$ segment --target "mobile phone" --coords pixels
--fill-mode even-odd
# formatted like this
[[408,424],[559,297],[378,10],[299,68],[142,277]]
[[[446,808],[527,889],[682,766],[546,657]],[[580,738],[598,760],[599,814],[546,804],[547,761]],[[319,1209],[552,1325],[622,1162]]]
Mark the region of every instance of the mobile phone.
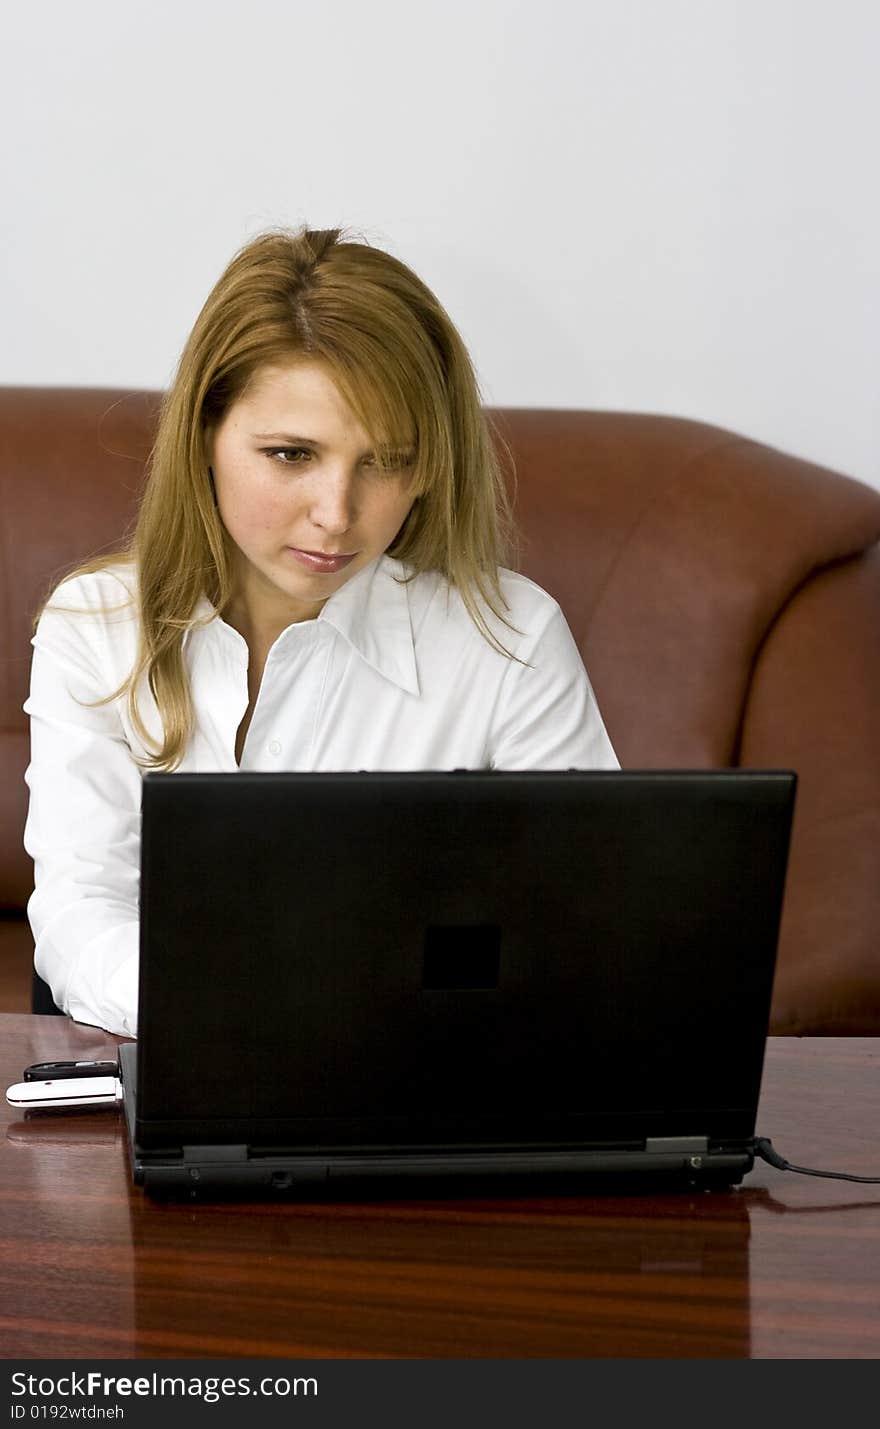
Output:
[[12,1106],[27,1113],[41,1111],[62,1111],[93,1108],[114,1108],[122,1103],[122,1082],[115,1076],[86,1077],[24,1082],[8,1087],[6,1091],[6,1100]]
[[118,1062],[114,1060],[82,1060],[80,1061],[61,1061],[32,1064],[24,1069],[23,1082],[103,1077],[115,1077],[119,1075]]

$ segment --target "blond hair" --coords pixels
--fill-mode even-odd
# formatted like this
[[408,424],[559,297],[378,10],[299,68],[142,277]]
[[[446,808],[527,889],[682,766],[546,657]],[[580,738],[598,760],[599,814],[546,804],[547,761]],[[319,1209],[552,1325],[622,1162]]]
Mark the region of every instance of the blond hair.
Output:
[[[222,613],[233,593],[229,544],[212,495],[207,439],[262,368],[301,359],[324,363],[357,418],[380,450],[415,446],[412,486],[416,501],[388,553],[407,565],[410,578],[425,570],[437,570],[456,588],[478,629],[493,646],[508,655],[490,626],[487,611],[507,624],[497,571],[507,557],[512,528],[506,487],[470,357],[453,323],[427,286],[404,263],[368,243],[345,238],[339,229],[312,230],[264,232],[236,254],[208,296],[184,348],[172,384],[164,396],[144,494],[126,556],[135,561],[139,623],[139,650],[129,679],[107,699],[126,695],[134,729],[156,751],[142,762],[149,768],[172,769],[180,762],[193,728],[193,705],[183,657],[183,639],[203,595]],[[135,698],[144,677],[158,707],[165,735],[161,744],[149,738]],[[119,553],[79,568],[78,574],[105,568],[120,559]]]

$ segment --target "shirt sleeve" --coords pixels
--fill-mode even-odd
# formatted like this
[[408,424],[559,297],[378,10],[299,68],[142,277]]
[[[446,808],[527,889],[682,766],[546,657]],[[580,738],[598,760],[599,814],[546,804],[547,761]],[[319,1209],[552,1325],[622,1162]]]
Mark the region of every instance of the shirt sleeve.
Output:
[[30,718],[31,756],[26,778],[30,793],[24,843],[35,864],[35,889],[27,908],[35,943],[35,968],[50,986],[57,1004],[74,1019],[123,1035],[136,1036],[137,1018],[141,774],[125,736],[117,700],[96,705],[120,683],[106,652],[106,626],[92,614],[48,609],[41,618],[34,638],[30,693],[24,708]]
[[560,607],[551,601],[549,617],[542,624],[537,634],[516,652],[519,659],[509,661],[494,722],[490,754],[490,767],[507,770],[618,770],[619,763],[607,733],[585,667]]

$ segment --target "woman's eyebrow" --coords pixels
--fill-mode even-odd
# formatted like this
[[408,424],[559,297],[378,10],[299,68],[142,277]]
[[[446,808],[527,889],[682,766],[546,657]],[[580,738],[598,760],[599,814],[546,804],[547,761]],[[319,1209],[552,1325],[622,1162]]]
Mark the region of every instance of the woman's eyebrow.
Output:
[[260,440],[271,440],[282,441],[291,444],[303,444],[316,447],[320,447],[321,443],[312,438],[280,432],[272,432],[268,433],[256,433],[252,434],[255,439]]
[[[322,449],[323,444],[315,439],[309,437],[280,432],[271,432],[267,433],[252,433],[253,439],[261,441],[273,441],[290,445],[299,445],[312,447],[318,450]],[[395,453],[409,453],[413,448],[413,443],[403,443],[398,446],[392,445],[379,444],[379,450],[391,451]],[[370,455],[374,453],[375,447],[365,448],[363,455]]]

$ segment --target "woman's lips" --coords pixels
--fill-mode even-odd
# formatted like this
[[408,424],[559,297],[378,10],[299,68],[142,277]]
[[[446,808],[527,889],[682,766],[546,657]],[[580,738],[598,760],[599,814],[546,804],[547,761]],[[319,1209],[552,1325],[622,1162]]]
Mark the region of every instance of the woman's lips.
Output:
[[356,553],[348,554],[331,555],[289,547],[287,548],[294,559],[309,570],[319,573],[334,573],[340,571],[354,559]]

